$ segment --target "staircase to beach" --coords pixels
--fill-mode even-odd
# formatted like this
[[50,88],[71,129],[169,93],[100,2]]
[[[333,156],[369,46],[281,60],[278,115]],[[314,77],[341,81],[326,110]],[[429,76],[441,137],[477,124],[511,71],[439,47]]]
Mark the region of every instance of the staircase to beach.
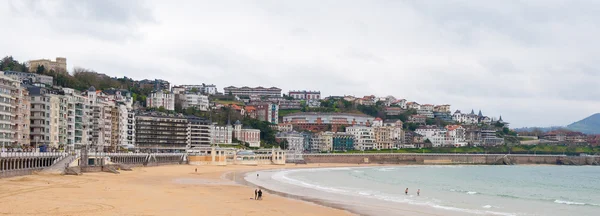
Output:
[[67,155],[67,156],[59,158],[57,160],[52,166],[45,168],[37,174],[39,174],[60,175],[65,174],[66,168],[67,170],[68,165],[76,159],[76,155]]

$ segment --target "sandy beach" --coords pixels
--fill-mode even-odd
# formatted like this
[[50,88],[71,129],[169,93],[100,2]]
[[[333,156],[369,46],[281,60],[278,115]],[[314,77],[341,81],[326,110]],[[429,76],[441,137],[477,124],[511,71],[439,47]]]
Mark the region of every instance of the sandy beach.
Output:
[[[237,184],[222,177],[227,173],[270,169],[319,167],[318,163],[311,165],[295,165],[277,166],[273,165],[255,166],[206,166],[178,165],[154,167],[144,167],[136,168],[132,171],[123,171],[119,174],[103,173],[86,173],[80,176],[48,176],[34,175],[0,179],[0,215],[279,215],[326,215],[330,216],[343,215],[352,215],[349,212],[302,201],[282,197],[265,192],[263,201],[253,200],[254,188]],[[328,164],[327,166],[345,166]],[[198,172],[193,171],[197,168]]]

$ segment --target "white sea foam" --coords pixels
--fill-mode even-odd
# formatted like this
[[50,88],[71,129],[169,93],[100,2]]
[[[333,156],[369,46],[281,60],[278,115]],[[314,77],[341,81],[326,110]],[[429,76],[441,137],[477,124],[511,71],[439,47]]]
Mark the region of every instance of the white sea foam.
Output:
[[470,195],[474,195],[478,193],[473,191],[467,191],[469,192],[465,192]]
[[490,205],[484,205],[486,206],[482,206],[482,208],[485,208],[488,209],[493,207]]
[[381,168],[377,169],[377,171],[387,172],[395,170],[395,168]]
[[[310,188],[327,192],[348,195],[360,196],[365,198],[376,199],[392,202],[409,204],[414,205],[427,206],[439,209],[460,212],[475,214],[495,215],[506,216],[514,216],[515,214],[499,212],[488,211],[484,211],[446,206],[436,203],[413,200],[414,196],[402,196],[400,197],[391,195],[377,194],[377,192],[367,191],[363,191],[348,189],[350,190],[345,190],[338,188],[330,187],[314,184],[291,178],[287,177],[286,175],[293,172],[297,172],[302,170],[288,170],[286,171],[282,171],[274,174],[272,178],[278,181],[298,186]],[[441,200],[436,200],[439,202]]]
[[556,200],[554,202],[559,204],[574,205],[586,205],[586,203],[572,202],[570,201]]

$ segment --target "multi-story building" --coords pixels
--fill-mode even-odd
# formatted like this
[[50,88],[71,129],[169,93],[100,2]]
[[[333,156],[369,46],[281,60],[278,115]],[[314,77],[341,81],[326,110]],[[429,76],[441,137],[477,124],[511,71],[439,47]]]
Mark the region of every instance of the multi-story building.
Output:
[[356,144],[354,146],[356,150],[371,150],[375,148],[375,138],[374,129],[373,127],[361,126],[353,126],[351,127],[347,127],[346,130],[347,133],[354,135],[355,139],[354,143]]
[[314,134],[311,136],[310,147],[310,151],[313,152],[329,152],[332,150],[333,140],[333,134],[335,133],[329,132],[321,132]]
[[319,100],[321,99],[321,95],[320,91],[313,91],[302,90],[298,91],[289,91],[288,96],[293,98],[297,100]]
[[187,118],[190,129],[189,144],[188,148],[205,147],[210,147],[211,143],[211,131],[212,125],[211,121],[206,119],[193,116],[188,116]]
[[416,102],[407,102],[406,105],[408,109],[410,109],[419,110],[420,108],[420,104]]
[[446,122],[453,122],[453,120],[452,116],[450,112],[437,112],[433,111],[434,117]]
[[452,119],[456,122],[458,123],[469,124],[477,124],[479,121],[479,116],[475,114],[473,110],[472,110],[470,114],[464,114],[459,110],[458,110],[452,115]]
[[281,91],[283,91],[279,88],[274,87],[268,88],[260,87],[253,88],[245,86],[240,88],[232,86],[229,86],[224,88],[224,94],[226,95],[230,94],[236,96],[244,96],[248,97],[253,95],[262,96],[270,96],[281,97]]
[[106,94],[99,90],[98,91],[92,86],[85,93],[89,102],[90,112],[91,115],[89,119],[91,123],[88,132],[88,144],[91,145],[93,150],[100,151],[105,151],[109,150],[112,145],[112,136],[113,126],[112,117],[113,107],[115,107],[115,102],[109,99]]
[[304,150],[304,136],[301,134],[297,132],[281,132],[276,135],[276,138],[282,140],[286,140],[287,142],[287,149],[284,149],[287,151],[288,155],[297,155],[301,154]]
[[13,119],[14,129],[15,133],[14,138],[14,142],[17,147],[26,147],[30,146],[30,106],[30,98],[29,93],[26,88],[25,88],[17,84],[18,85],[13,92],[15,108],[14,111],[15,115]]
[[423,104],[425,105],[421,105],[417,110],[417,114],[420,115],[424,116],[428,118],[434,118],[434,112],[433,114],[434,106],[435,105],[427,104]]
[[117,145],[128,148],[135,146],[135,113],[131,107],[121,102],[117,102],[118,116],[119,114],[118,121],[118,133],[119,135]]
[[175,94],[172,93],[168,91],[158,90],[160,91],[153,91],[147,98],[147,107],[154,108],[158,108],[162,107],[167,110],[175,110]]
[[293,126],[303,130],[316,131],[322,131],[327,130],[330,126],[332,131],[337,131],[337,128],[341,126],[370,126],[375,118],[367,115],[362,114],[340,113],[305,113],[295,113],[287,115],[283,117],[283,122],[292,124]]
[[496,131],[494,130],[488,130],[482,129],[481,132],[481,140],[483,145],[489,146],[493,146],[500,145],[504,144],[504,138],[501,138],[496,136]]
[[190,108],[188,107],[193,107],[199,110],[204,111],[208,111],[209,109],[209,101],[208,96],[199,94],[193,94],[189,93],[191,94],[183,94],[184,99],[182,102],[182,108],[185,109]]
[[256,113],[257,119],[262,121],[266,121],[272,124],[277,124],[279,121],[279,107],[277,104],[273,103],[261,103],[257,104],[253,104],[256,109]]
[[51,60],[47,59],[31,60],[29,62],[29,72],[34,73],[36,72],[38,67],[42,66],[48,71],[52,71],[66,73],[67,71],[67,62],[66,64],[67,59],[63,57],[57,57],[55,62]]
[[111,117],[111,135],[110,148],[112,151],[116,151],[119,147],[120,141],[120,135],[121,137],[120,128],[121,130],[119,123],[121,116],[119,112],[119,107],[115,105],[115,106],[110,107]]
[[18,91],[19,85],[17,81],[9,77],[0,74],[0,147],[3,149],[9,146],[15,146],[15,138],[16,134],[17,134],[13,125],[16,117],[17,112],[16,108],[15,91]]
[[157,112],[145,112],[141,113],[137,113],[135,117],[136,121],[135,125],[136,131],[135,139],[136,147],[145,152],[153,152],[157,151],[162,152],[182,152],[189,146],[188,142],[189,130],[187,118],[180,114],[168,114]]
[[387,116],[396,116],[401,114],[405,112],[406,112],[406,110],[399,107],[386,107],[384,111]]
[[33,147],[38,147],[50,144],[50,132],[51,116],[50,112],[51,107],[50,100],[51,96],[58,93],[52,89],[34,86],[27,86],[31,100],[30,101],[31,106],[30,123],[30,142]]
[[442,105],[436,105],[433,110],[433,112],[448,113],[452,112],[451,111],[450,105],[446,104]]
[[66,151],[70,151],[76,149],[80,149],[84,146],[90,144],[89,130],[92,123],[92,115],[91,111],[90,102],[87,97],[80,92],[73,89],[67,88],[63,88],[65,98],[68,100],[68,120],[67,145],[65,149]]
[[168,81],[159,79],[152,80],[144,79],[145,80],[138,81],[137,84],[138,86],[143,88],[146,87],[150,87],[154,89],[155,91],[159,91],[164,90],[169,91],[170,87],[170,83]]
[[223,126],[219,126],[214,123],[211,127],[211,144],[230,144],[232,143],[233,133],[233,127],[228,123],[227,125]]
[[355,137],[353,134],[347,133],[334,133],[332,139],[332,143],[333,151],[348,151],[353,150],[355,149],[354,145]]
[[256,129],[248,128],[242,128],[242,123],[238,120],[237,120],[234,125],[233,137],[242,142],[247,143],[251,147],[260,147],[260,130]]
[[404,141],[404,133],[402,129],[402,124],[398,125],[394,123],[394,126],[382,126],[374,127],[373,131],[375,140],[374,149],[394,149],[398,148]]
[[21,72],[13,71],[3,71],[4,75],[5,75],[12,78],[17,80],[21,83],[25,82],[28,83],[40,83],[48,85],[53,85],[53,77],[34,73]]
[[408,121],[406,122],[412,123],[423,124],[427,123],[426,122],[427,117],[422,115],[412,115],[408,117]]
[[400,99],[395,101],[390,104],[392,106],[398,107],[405,110],[408,108],[407,105],[407,101],[404,99]]
[[452,144],[456,147],[466,146],[467,145],[466,138],[466,129],[459,125],[449,125],[445,127],[448,132],[448,135],[453,139],[453,143]]
[[208,95],[213,95],[217,93],[217,90],[215,85],[210,84],[208,85],[203,83],[202,85],[184,85],[174,86],[172,91],[177,94],[176,89],[181,89],[186,93],[190,93]]

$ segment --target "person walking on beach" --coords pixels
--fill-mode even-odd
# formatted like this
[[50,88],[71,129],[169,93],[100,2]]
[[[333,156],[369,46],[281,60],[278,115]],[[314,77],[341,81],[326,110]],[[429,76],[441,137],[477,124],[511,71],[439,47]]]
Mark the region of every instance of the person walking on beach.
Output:
[[420,196],[420,189],[417,190],[417,195]]
[[259,188],[258,193],[258,200],[262,200],[262,192]]
[[406,188],[405,191],[405,195],[409,194],[408,193],[408,188]]
[[258,196],[258,189],[255,189],[254,194],[255,192],[254,200],[257,200]]

